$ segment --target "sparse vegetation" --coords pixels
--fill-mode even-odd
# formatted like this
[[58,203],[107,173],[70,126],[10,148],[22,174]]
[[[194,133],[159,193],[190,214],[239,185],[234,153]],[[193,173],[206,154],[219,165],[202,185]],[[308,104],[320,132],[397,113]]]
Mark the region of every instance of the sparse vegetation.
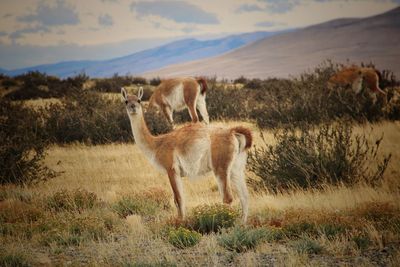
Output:
[[[275,132],[276,145],[268,145],[264,138],[264,146],[255,148],[249,155],[249,169],[262,179],[255,183],[257,187],[260,183],[272,191],[286,190],[294,187],[309,188],[318,188],[319,185],[344,183],[350,186],[360,182],[364,182],[375,185],[381,181],[391,156],[386,154],[382,159],[378,159],[378,151],[382,138],[371,143],[364,134],[353,135],[352,126],[342,121],[338,123],[321,125],[317,127],[307,127],[298,129],[286,128]],[[377,163],[377,167],[369,165],[372,162]]]

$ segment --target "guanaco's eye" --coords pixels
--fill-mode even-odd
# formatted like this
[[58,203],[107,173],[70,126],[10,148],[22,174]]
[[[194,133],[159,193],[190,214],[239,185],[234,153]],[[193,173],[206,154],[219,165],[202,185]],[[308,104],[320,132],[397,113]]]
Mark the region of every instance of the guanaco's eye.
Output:
[[141,103],[141,100],[139,98],[138,103]]
[[128,101],[126,99],[125,102],[126,106],[128,103]]

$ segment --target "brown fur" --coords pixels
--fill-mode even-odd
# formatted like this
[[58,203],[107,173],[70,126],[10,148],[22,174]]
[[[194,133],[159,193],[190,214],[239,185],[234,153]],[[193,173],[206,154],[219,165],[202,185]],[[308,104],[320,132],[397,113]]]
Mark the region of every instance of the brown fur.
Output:
[[373,68],[364,68],[356,66],[352,66],[343,69],[339,71],[335,74],[329,79],[328,84],[332,85],[347,86],[351,86],[355,81],[358,77],[362,77],[364,85],[374,93],[379,93],[383,95],[387,95],[379,86],[379,81],[380,77],[377,71]]
[[[149,107],[152,108],[156,106],[160,107],[160,108],[169,121],[173,123],[171,119],[168,114],[174,111],[170,104],[168,98],[172,96],[173,91],[179,84],[183,84],[183,100],[190,113],[193,122],[197,122],[199,121],[196,109],[197,100],[198,94],[205,95],[207,88],[207,84],[203,78],[196,79],[192,78],[174,78],[168,79],[162,81],[160,85],[156,88],[151,97],[149,101]],[[199,93],[199,87],[201,88]],[[208,120],[208,114],[207,117]]]
[[204,95],[208,89],[207,84],[204,78],[201,77],[196,79],[197,81],[201,86],[201,94]]
[[240,126],[238,126],[230,129],[232,130],[230,131],[235,132],[241,134],[243,134],[245,136],[246,142],[245,149],[249,149],[252,145],[253,139],[251,131],[247,128]]

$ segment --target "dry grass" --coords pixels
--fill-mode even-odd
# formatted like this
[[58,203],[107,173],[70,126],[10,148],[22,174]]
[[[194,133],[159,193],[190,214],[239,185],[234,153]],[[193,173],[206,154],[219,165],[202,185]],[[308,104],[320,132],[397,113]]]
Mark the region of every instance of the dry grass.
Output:
[[[273,226],[284,233],[283,239],[265,242],[241,254],[229,251],[218,245],[218,234],[204,235],[198,245],[182,250],[176,249],[164,239],[161,226],[177,214],[175,208],[166,210],[158,215],[142,216],[135,214],[122,219],[110,208],[123,196],[136,194],[152,188],[162,188],[166,190],[171,206],[174,206],[167,176],[157,172],[148,162],[134,144],[113,144],[97,146],[86,146],[79,144],[50,147],[45,164],[62,173],[56,178],[31,188],[0,187],[1,241],[0,250],[13,253],[18,250],[20,260],[29,261],[34,265],[51,265],[68,263],[73,265],[120,266],[132,264],[157,264],[185,266],[195,264],[218,266],[255,266],[276,265],[280,266],[351,265],[398,265],[400,234],[400,196],[399,189],[400,123],[382,123],[375,126],[370,138],[378,137],[383,133],[382,153],[392,152],[393,156],[382,187],[376,189],[362,184],[354,188],[326,186],[324,190],[296,190],[291,193],[283,193],[275,195],[251,192],[250,205],[250,224],[267,228]],[[84,189],[97,195],[101,204],[83,210],[69,211],[55,211],[46,209],[46,199],[61,190],[72,190]],[[184,186],[188,212],[198,205],[211,204],[221,202],[214,178],[210,175],[201,180],[189,181],[184,177]],[[300,251],[296,246],[309,244],[286,236],[289,227],[305,221],[315,227],[315,231],[301,230],[300,234],[323,247],[322,251],[315,255]],[[344,227],[344,231],[336,233],[331,237],[322,234],[319,225],[328,223]],[[216,122],[231,125],[244,124],[257,132],[256,128],[249,122]],[[366,241],[367,248],[359,248],[354,240],[354,236]],[[80,222],[78,229],[70,229],[68,222]],[[265,137],[269,142],[274,143],[272,134],[265,132]],[[358,127],[356,131],[369,131],[369,126]],[[261,138],[256,133],[255,144],[261,144]],[[51,237],[51,241],[43,245],[43,239]],[[30,230],[29,235],[14,232]],[[237,199],[233,206],[240,207]],[[57,234],[62,235],[63,240],[58,239]],[[293,246],[292,241],[298,242]]]

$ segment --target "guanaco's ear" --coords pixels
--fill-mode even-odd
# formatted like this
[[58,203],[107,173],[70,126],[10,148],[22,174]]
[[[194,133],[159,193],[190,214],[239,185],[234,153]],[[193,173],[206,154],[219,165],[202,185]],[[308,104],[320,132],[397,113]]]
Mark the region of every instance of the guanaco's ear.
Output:
[[139,87],[138,94],[137,96],[139,100],[141,100],[143,96],[143,87]]
[[123,101],[126,101],[127,99],[127,95],[126,91],[122,86],[121,90],[121,94],[122,94]]

